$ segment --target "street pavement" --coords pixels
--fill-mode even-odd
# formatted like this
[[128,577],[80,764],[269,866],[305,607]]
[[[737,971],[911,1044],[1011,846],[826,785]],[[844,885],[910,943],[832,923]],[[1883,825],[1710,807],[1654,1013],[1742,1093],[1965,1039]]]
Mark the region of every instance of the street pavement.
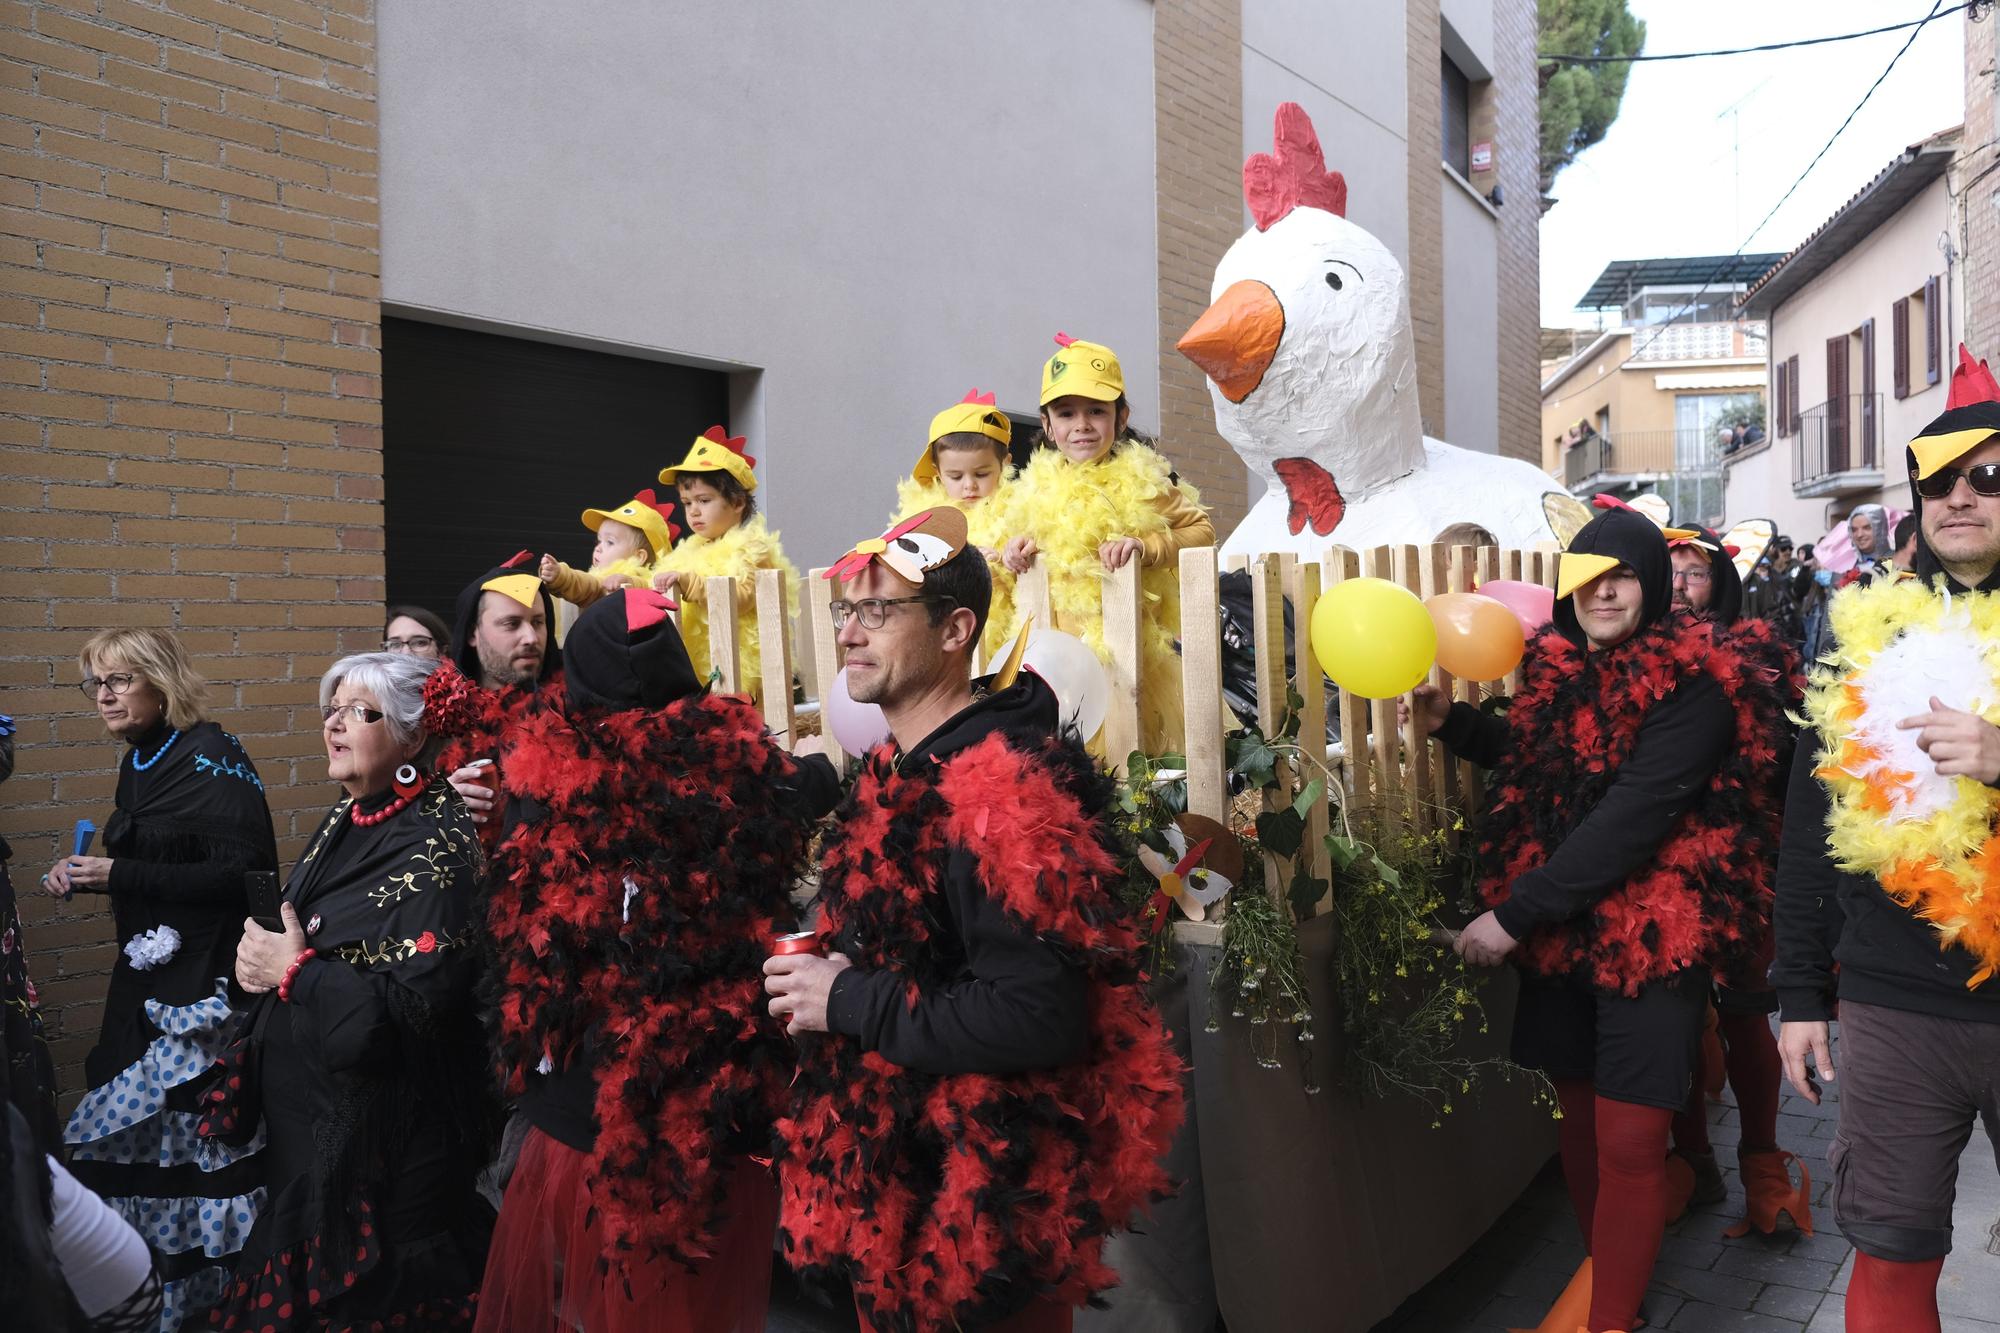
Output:
[[[1853,1257],[1835,1222],[1830,1196],[1833,1172],[1825,1159],[1837,1124],[1838,1079],[1818,1108],[1786,1089],[1780,1108],[1778,1142],[1803,1160],[1812,1175],[1815,1236],[1788,1231],[1729,1240],[1721,1234],[1741,1215],[1742,1197],[1734,1161],[1739,1132],[1736,1108],[1725,1090],[1723,1103],[1710,1103],[1710,1135],[1731,1192],[1728,1201],[1696,1208],[1668,1230],[1643,1311],[1649,1328],[1685,1333],[1844,1333],[1844,1298]],[[1535,1327],[1582,1259],[1581,1243],[1559,1172],[1552,1164],[1488,1233],[1452,1267],[1414,1296],[1372,1333],[1493,1333]],[[1961,1163],[1955,1214],[1955,1248],[1944,1269],[1940,1297],[1944,1333],[2000,1333],[2000,1176],[1988,1136],[1976,1128]]]

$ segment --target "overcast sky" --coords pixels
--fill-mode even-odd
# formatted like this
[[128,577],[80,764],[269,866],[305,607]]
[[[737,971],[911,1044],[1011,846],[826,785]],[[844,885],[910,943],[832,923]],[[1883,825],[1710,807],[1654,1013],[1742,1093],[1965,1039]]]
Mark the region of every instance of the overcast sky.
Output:
[[[1962,121],[1964,14],[1933,20],[1797,192],[1757,235],[1745,237],[1797,177],[1909,36],[1908,30],[1841,43],[1770,53],[1635,65],[1618,118],[1604,139],[1557,176],[1552,192],[1560,201],[1540,222],[1542,322],[1549,325],[1591,325],[1596,318],[1572,308],[1604,266],[1613,259],[1790,250],[1909,144]],[[1632,0],[1631,8],[1648,26],[1646,52],[1663,53],[1743,46],[1862,30],[1926,15],[1932,0]]]

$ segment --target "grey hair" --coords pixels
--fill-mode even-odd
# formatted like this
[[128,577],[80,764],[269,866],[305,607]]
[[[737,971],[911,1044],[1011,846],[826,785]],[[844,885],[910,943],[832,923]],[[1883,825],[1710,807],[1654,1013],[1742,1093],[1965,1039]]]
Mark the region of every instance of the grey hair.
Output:
[[370,693],[385,716],[391,739],[400,747],[423,737],[422,720],[425,682],[439,662],[407,654],[378,651],[351,655],[336,662],[321,679],[319,694],[321,708],[325,708],[343,683]]

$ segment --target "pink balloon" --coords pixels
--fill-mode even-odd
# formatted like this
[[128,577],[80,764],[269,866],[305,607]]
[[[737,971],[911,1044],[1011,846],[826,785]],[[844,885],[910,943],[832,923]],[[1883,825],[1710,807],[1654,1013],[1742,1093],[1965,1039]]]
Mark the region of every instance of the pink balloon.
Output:
[[890,729],[882,709],[876,704],[855,702],[848,692],[848,669],[842,668],[827,691],[822,702],[824,724],[837,743],[849,754],[864,755],[889,738]]
[[1479,584],[1476,592],[1504,604],[1519,619],[1525,634],[1532,636],[1552,620],[1554,600],[1553,590],[1543,585],[1512,580],[1492,580]]

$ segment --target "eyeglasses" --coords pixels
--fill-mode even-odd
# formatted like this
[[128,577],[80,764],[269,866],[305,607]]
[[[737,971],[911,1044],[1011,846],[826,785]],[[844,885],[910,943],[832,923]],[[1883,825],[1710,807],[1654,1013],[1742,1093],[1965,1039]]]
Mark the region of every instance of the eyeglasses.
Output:
[[1928,477],[1918,478],[1912,473],[1915,489],[1920,497],[1933,500],[1946,499],[1952,492],[1961,475],[1976,495],[1989,498],[2000,497],[2000,463],[1982,463],[1969,468],[1943,467]]
[[383,651],[400,653],[405,652],[414,653],[430,651],[436,647],[437,639],[428,635],[417,635],[404,638],[388,638],[383,642]]
[[888,599],[874,598],[856,600],[838,599],[831,602],[829,608],[836,633],[845,628],[850,620],[858,617],[863,627],[872,630],[881,629],[886,621],[889,608],[897,605],[921,603],[956,605],[955,598],[935,595],[920,595],[909,597]]
[[333,705],[323,706],[320,710],[324,726],[331,726],[337,718],[343,718],[355,724],[372,723],[382,720],[385,714],[358,702],[345,705]]
[[140,677],[128,672],[119,672],[101,678],[94,675],[87,676],[79,683],[79,688],[86,697],[95,699],[103,688],[108,687],[114,695],[122,696],[132,689]]
[[1712,574],[1705,570],[1695,570],[1691,571],[1675,570],[1672,575],[1672,581],[1685,583],[1690,586],[1702,586],[1712,582]]

